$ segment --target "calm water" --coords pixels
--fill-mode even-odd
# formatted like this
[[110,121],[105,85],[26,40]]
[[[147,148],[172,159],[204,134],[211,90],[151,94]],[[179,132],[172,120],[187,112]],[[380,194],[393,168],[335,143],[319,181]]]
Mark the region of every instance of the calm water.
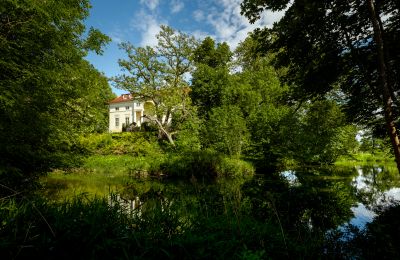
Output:
[[368,223],[372,221],[382,209],[400,201],[400,176],[396,171],[392,172],[381,166],[367,167],[359,167],[346,168],[335,167],[323,168],[311,168],[283,171],[272,174],[258,175],[248,179],[234,180],[222,179],[207,181],[200,178],[192,178],[186,181],[168,180],[141,180],[110,172],[96,173],[52,174],[43,180],[44,188],[43,193],[50,199],[58,200],[83,193],[89,196],[95,195],[108,197],[111,204],[117,201],[125,206],[128,212],[137,211],[150,211],[154,207],[169,208],[180,212],[183,216],[191,213],[195,207],[202,214],[219,214],[225,212],[241,212],[252,215],[256,218],[278,218],[286,229],[296,228],[300,225],[325,232],[334,229],[342,229],[350,224],[362,229]]

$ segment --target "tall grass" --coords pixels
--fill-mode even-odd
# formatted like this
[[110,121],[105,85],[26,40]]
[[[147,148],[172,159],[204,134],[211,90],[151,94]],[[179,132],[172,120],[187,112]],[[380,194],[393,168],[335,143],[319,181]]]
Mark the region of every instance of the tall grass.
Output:
[[[244,201],[239,200],[223,200],[219,195],[216,201],[211,193],[209,199],[202,199],[194,193],[192,199],[182,199],[177,193],[174,199],[164,197],[162,190],[149,189],[141,198],[146,198],[141,206],[129,213],[117,200],[112,203],[105,199],[80,196],[68,201],[53,203],[37,198],[29,201],[12,199],[0,201],[0,256],[4,259],[22,258],[61,259],[163,259],[167,258],[180,259],[223,259],[227,258],[242,259],[276,258],[299,257],[306,257],[304,247],[308,245],[285,244],[281,237],[279,227],[273,219],[259,220],[255,218],[246,210],[240,210]],[[207,194],[202,186],[196,188],[197,193]],[[216,207],[215,203],[220,203],[220,207]]]

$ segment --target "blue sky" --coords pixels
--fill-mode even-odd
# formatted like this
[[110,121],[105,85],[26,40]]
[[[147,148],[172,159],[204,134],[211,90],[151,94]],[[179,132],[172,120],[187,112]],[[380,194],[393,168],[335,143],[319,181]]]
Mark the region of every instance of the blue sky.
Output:
[[[123,0],[91,0],[92,9],[90,11],[90,15],[85,22],[86,26],[97,28],[112,38],[112,42],[107,45],[102,56],[91,53],[86,57],[98,70],[103,72],[108,78],[122,73],[117,63],[119,58],[125,58],[125,53],[118,48],[118,43],[128,41],[137,46],[156,45],[155,35],[159,32],[160,25],[167,25],[173,28],[192,35],[199,39],[209,36],[213,37],[218,42],[227,42],[233,51],[240,41],[244,40],[248,33],[259,27],[270,26],[281,17],[283,13],[264,13],[261,19],[254,24],[250,24],[245,17],[240,15],[240,6],[241,0]],[[117,95],[126,92],[112,88]]]

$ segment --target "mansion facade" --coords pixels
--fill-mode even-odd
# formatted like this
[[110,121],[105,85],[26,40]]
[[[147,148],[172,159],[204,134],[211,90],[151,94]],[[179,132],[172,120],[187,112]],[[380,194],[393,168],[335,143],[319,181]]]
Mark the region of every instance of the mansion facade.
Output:
[[145,113],[145,102],[139,100],[134,98],[132,94],[122,94],[122,95],[114,99],[109,102],[109,132],[122,132],[123,127],[127,127],[132,124],[136,126],[141,126],[144,120],[143,116]]

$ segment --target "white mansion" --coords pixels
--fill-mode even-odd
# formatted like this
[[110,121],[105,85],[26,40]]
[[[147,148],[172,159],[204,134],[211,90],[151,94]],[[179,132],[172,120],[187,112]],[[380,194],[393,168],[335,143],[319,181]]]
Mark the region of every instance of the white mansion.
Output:
[[121,132],[124,124],[124,126],[128,126],[133,123],[136,123],[137,126],[140,126],[143,121],[143,116],[145,113],[145,104],[150,102],[144,102],[134,98],[131,94],[122,94],[122,95],[114,99],[109,102],[109,132]]

